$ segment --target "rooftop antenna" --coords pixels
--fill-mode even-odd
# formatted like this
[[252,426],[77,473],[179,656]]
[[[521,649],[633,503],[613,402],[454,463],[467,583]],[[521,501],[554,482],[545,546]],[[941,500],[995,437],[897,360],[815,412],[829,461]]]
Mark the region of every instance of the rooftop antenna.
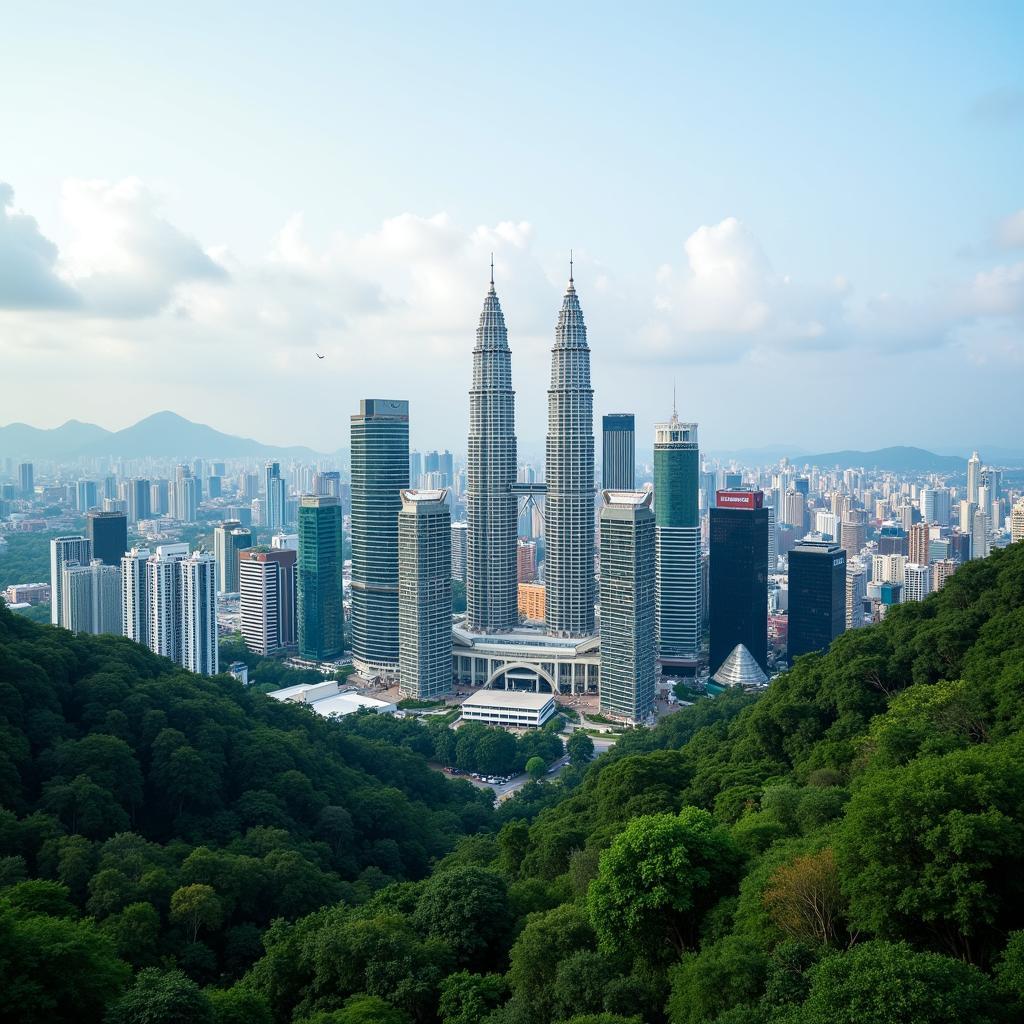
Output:
[[491,252],[490,265],[490,284],[493,289],[494,286],[494,261],[493,252]]
[[573,251],[571,248],[570,253],[570,272],[569,283],[573,285]]

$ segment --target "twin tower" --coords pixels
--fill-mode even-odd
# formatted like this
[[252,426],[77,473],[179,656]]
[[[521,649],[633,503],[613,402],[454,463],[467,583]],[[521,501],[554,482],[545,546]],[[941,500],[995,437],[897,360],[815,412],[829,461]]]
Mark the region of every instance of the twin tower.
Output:
[[[546,631],[557,637],[586,637],[595,633],[595,505],[593,404],[586,327],[571,273],[557,322],[551,364],[546,448],[545,539]],[[467,460],[467,628],[488,634],[510,631],[518,624],[516,555],[518,514],[516,438],[510,352],[505,321],[494,285],[493,274],[479,322],[474,350]]]

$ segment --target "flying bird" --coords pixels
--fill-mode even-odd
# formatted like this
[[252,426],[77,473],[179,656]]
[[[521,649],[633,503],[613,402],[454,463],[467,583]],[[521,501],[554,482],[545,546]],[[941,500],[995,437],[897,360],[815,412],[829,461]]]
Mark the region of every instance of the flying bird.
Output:
[[317,352],[315,353],[318,359],[322,360],[326,357],[324,355]]

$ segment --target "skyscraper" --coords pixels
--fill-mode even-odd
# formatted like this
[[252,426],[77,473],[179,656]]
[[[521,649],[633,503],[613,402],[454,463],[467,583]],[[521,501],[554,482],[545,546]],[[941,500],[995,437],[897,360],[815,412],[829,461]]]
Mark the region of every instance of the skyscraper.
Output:
[[678,661],[693,662],[700,656],[703,613],[701,559],[701,536],[698,492],[700,479],[697,423],[680,423],[674,407],[670,422],[656,425],[654,451],[654,505],[656,520],[656,622],[658,653],[664,667]]
[[514,419],[515,399],[511,377],[511,356],[503,314],[492,279],[480,315],[473,352],[473,373],[470,394],[470,422],[467,446],[466,512],[467,516],[467,627],[481,633],[504,632],[514,627],[518,621],[516,580],[517,500],[511,489],[517,474],[517,450]]
[[50,543],[51,624],[66,626],[63,616],[63,571],[66,565],[76,564],[80,566],[88,566],[92,559],[92,544],[86,537],[77,535],[54,537]]
[[76,507],[79,512],[87,512],[98,505],[98,488],[95,480],[85,479],[78,479],[76,486]]
[[651,508],[652,492],[604,490],[600,520],[600,611],[600,709],[634,722],[643,722],[654,710],[656,650],[655,631],[655,517]]
[[436,698],[452,688],[452,631],[451,518],[445,490],[406,490],[401,491],[402,507],[398,521],[399,555],[399,583],[398,612],[400,645],[399,684],[401,694],[414,698]]
[[123,635],[137,643],[148,645],[150,637],[149,624],[149,591],[147,577],[147,563],[151,554],[148,548],[133,547],[121,558],[121,614]]
[[265,524],[272,531],[283,528],[286,518],[286,493],[285,482],[280,473],[280,464],[276,462],[267,462],[265,468]]
[[[971,533],[971,559],[987,558],[989,552],[989,522],[987,514],[982,507],[978,507],[973,514]],[[983,492],[983,487],[978,489]]]
[[935,591],[941,590],[944,586],[946,582],[954,573],[958,567],[958,563],[952,559],[941,559],[932,564],[933,575],[932,588]]
[[545,546],[546,626],[549,633],[556,636],[581,637],[594,634],[595,580],[594,576],[595,536],[594,445],[589,350],[584,320],[571,274],[557,322],[551,365],[551,382],[548,394],[548,429],[546,447]]
[[713,676],[738,643],[742,644],[757,662],[763,671],[767,673],[767,585],[768,563],[768,510],[763,507],[762,491],[719,490],[716,495],[716,507],[710,510],[710,568],[709,597],[710,646],[709,671]]
[[360,412],[351,417],[351,519],[352,551],[351,585],[352,605],[352,659],[357,672],[368,677],[379,675],[392,676],[398,672],[398,516],[402,506],[401,491],[408,488],[409,458],[409,402],[398,400],[366,399],[360,402]]
[[147,646],[153,651],[178,663],[182,664],[182,607],[180,562],[189,557],[189,547],[185,542],[158,546],[148,560],[146,573],[149,638]]
[[531,583],[537,581],[537,546],[536,541],[520,539],[517,546],[517,583]]
[[1011,512],[1011,543],[1024,541],[1024,496],[1016,501]]
[[63,568],[61,617],[64,627],[75,632],[118,635],[122,633],[121,620],[121,589],[119,568],[106,565],[98,559],[93,559],[88,565],[68,564]]
[[794,488],[786,492],[784,498],[785,505],[784,514],[784,522],[794,527],[802,535],[807,529],[806,516],[806,496],[803,492]]
[[911,564],[927,566],[929,562],[929,554],[930,532],[928,522],[912,524],[908,534],[908,559]]
[[976,505],[978,504],[978,491],[981,481],[981,460],[978,452],[976,449],[968,461],[967,468],[967,501],[972,502]]
[[216,675],[219,669],[216,579],[216,565],[214,555],[206,551],[197,551],[180,561],[181,625],[181,664],[189,671],[207,675]]
[[238,553],[239,586],[242,635],[247,647],[255,653],[265,656],[274,654],[296,644],[296,551],[287,549],[269,549],[263,547],[246,549]]
[[252,546],[252,531],[242,527],[238,519],[229,519],[217,524],[214,530],[214,551],[217,568],[218,586],[218,593],[234,593],[239,591],[239,553]]
[[299,652],[302,657],[314,660],[329,660],[340,656],[343,649],[342,564],[342,513],[340,499],[334,496],[303,496],[300,500],[298,519],[299,538],[297,582],[297,607]]
[[859,628],[865,625],[864,602],[867,595],[867,583],[866,572],[862,566],[851,561],[847,564],[846,587],[846,629]]
[[118,567],[122,556],[127,550],[127,516],[123,513],[93,510],[86,515],[86,534],[92,545],[92,556],[107,565]]
[[151,512],[151,504],[150,483],[149,479],[137,478],[129,481],[128,490],[128,520],[134,524],[141,520],[150,518]]
[[179,521],[187,523],[195,522],[197,518],[198,500],[197,482],[190,467],[183,465],[178,465],[175,486],[175,508],[174,515]]
[[630,413],[613,413],[602,416],[603,459],[602,464],[602,487],[607,490],[632,490],[635,485],[635,416]]
[[797,544],[789,555],[789,610],[788,649],[790,659],[809,652],[824,650],[845,628],[846,552],[836,543],[804,540]]
[[905,565],[904,576],[903,601],[922,601],[931,591],[931,571],[927,562],[922,564],[911,561]]
[[34,494],[34,469],[33,464],[29,462],[19,464],[18,469],[19,490],[22,497],[27,498],[31,498]]
[[452,579],[465,585],[467,578],[468,536],[468,524],[464,522],[456,522],[451,524],[451,569]]

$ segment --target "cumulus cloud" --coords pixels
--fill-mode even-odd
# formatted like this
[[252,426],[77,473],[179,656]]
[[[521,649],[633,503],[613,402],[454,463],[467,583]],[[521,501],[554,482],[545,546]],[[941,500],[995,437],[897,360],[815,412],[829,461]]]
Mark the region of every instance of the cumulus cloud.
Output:
[[119,182],[68,180],[62,192],[62,210],[72,236],[62,255],[62,266],[67,277],[89,309],[98,314],[121,317],[136,317],[156,314],[170,303],[177,288],[184,283],[203,280],[224,280],[227,272],[201,248],[200,244],[163,218],[157,197],[136,178]]
[[60,277],[57,271],[58,250],[55,244],[42,234],[35,219],[14,209],[14,189],[7,183],[0,182],[0,309],[69,309],[79,305],[79,297]]

